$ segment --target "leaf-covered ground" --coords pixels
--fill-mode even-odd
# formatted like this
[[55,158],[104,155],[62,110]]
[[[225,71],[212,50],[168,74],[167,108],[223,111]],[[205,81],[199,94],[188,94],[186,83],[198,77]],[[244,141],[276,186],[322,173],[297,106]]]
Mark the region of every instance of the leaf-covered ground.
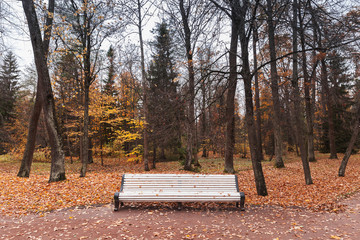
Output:
[[[69,208],[81,205],[89,205],[106,204],[112,201],[114,192],[118,191],[121,183],[121,177],[123,173],[143,173],[143,167],[141,163],[138,164],[117,159],[105,159],[105,167],[101,167],[97,159],[90,165],[86,178],[79,178],[80,163],[67,164],[67,180],[55,183],[48,183],[49,170],[50,164],[42,162],[34,162],[30,178],[20,178],[16,177],[19,165],[19,158],[10,159],[2,157],[0,161],[0,215],[17,216],[32,213],[42,214],[51,210]],[[316,210],[339,211],[342,207],[337,201],[360,190],[360,155],[352,156],[347,167],[346,176],[341,178],[337,176],[340,160],[331,160],[319,154],[317,163],[310,163],[314,185],[305,185],[301,162],[298,158],[290,155],[286,156],[286,168],[276,170],[269,161],[263,164],[267,187],[269,195],[265,198],[257,195],[250,161],[243,159],[236,160],[235,164],[238,174],[240,190],[246,192],[246,205],[276,205],[286,207],[296,206]],[[201,159],[202,168],[199,173],[223,174],[223,161],[219,159]],[[157,163],[157,168],[149,173],[185,173],[178,162]]]

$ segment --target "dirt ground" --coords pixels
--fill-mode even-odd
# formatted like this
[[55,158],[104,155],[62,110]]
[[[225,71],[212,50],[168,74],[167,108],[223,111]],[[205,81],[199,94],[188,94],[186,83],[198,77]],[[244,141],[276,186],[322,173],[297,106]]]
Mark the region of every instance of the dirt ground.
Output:
[[240,211],[231,204],[209,204],[205,206],[201,204],[191,204],[191,208],[185,204],[182,210],[177,210],[175,206],[169,203],[133,204],[127,204],[117,212],[114,212],[111,204],[100,206],[85,207],[56,211],[42,215],[29,215],[18,218],[0,216],[0,239],[351,239],[355,240],[360,238],[360,192],[341,202],[346,205],[345,210],[338,213],[320,212],[313,212],[300,208],[284,208],[276,206],[246,206],[246,212]]

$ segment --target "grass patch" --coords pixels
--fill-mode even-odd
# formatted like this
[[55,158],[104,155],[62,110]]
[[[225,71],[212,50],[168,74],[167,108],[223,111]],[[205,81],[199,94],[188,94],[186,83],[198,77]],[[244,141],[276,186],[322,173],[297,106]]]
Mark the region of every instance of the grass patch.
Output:
[[9,153],[7,154],[0,155],[0,163],[13,163],[14,161],[14,157],[10,154]]

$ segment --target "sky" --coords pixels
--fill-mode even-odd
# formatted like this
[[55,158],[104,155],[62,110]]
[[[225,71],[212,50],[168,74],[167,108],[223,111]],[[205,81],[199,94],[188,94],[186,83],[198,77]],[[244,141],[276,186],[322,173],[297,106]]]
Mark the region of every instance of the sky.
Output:
[[[0,28],[2,24],[6,30],[5,34],[3,35],[4,41],[4,45],[17,56],[19,67],[22,72],[24,78],[26,73],[25,69],[29,66],[33,67],[34,57],[31,44],[25,15],[23,11],[21,1],[17,0],[2,0],[0,3],[0,8],[8,7],[9,12],[11,7],[11,15],[6,16],[4,17],[10,19],[11,23],[5,22],[0,16]],[[154,40],[154,35],[152,30],[160,18],[156,13],[144,27],[143,31],[143,35],[145,43],[145,53],[147,61],[150,59],[151,55],[150,47],[147,43]],[[124,39],[123,39],[119,40],[124,43],[119,46],[125,46],[130,43],[137,45],[139,45],[138,41],[138,37],[136,29],[131,29],[135,27],[128,27],[126,32],[131,34],[125,34]],[[102,47],[106,52],[110,45],[111,44],[120,43],[118,38],[103,42]],[[222,37],[221,42],[227,46],[228,44],[229,38],[228,34],[223,34]],[[1,6],[1,2],[4,6]],[[122,62],[122,59],[118,60]]]
[[12,24],[4,21],[1,24],[6,28],[4,36],[4,44],[8,50],[10,50],[17,56],[20,69],[24,70],[26,66],[30,65],[33,61],[33,55],[32,48],[29,36],[27,31],[27,27],[24,14],[22,8],[21,1],[15,0],[4,0],[8,6],[4,5],[2,7],[8,8],[10,5],[12,9],[10,14],[8,14],[9,18],[12,22]]
[[[22,72],[23,78],[26,78],[26,67],[33,65],[34,59],[32,48],[28,31],[28,27],[26,23],[26,18],[23,11],[21,1],[17,0],[1,0],[7,4],[12,7],[12,16],[7,16],[14,24],[7,24],[6,28],[9,29],[4,36],[4,43],[6,47],[10,50],[17,56],[20,69]],[[150,20],[144,28],[143,35],[145,42],[153,41],[154,37],[152,30],[155,26],[155,22],[159,22],[159,16],[155,17]],[[137,45],[137,34],[132,34],[127,36],[124,42],[130,42]],[[222,35],[221,42],[227,46],[228,46],[229,37],[226,33]],[[242,89],[243,89],[242,82],[238,86],[238,94],[241,95]],[[110,44],[111,43],[104,43],[103,49],[107,50]],[[148,55],[152,52],[147,51],[149,46],[145,44],[146,55]],[[0,27],[3,21],[0,17]],[[237,97],[240,99],[241,97]]]
[[[0,19],[0,25],[4,25],[6,32],[3,37],[4,39],[4,45],[6,46],[7,50],[11,50],[18,58],[19,67],[23,71],[26,67],[30,65],[34,62],[34,58],[32,48],[28,31],[28,27],[26,23],[26,18],[24,13],[22,7],[21,1],[17,0],[2,0],[6,3],[2,6],[0,1],[0,7],[5,7],[7,8],[11,7],[11,14],[13,15],[8,18],[13,22],[11,24]],[[150,21],[146,26],[143,32],[143,36],[145,41],[149,41],[153,40],[153,34],[150,32],[155,25],[155,21]],[[125,41],[134,41],[134,35],[130,36],[130,34]],[[108,41],[103,44],[103,48],[106,49],[111,45]],[[135,33],[135,39],[137,36]]]
[[[28,31],[28,27],[26,22],[26,18],[22,8],[22,3],[18,0],[2,0],[6,4],[12,8],[11,12],[12,16],[7,17],[12,20],[12,24],[6,23],[6,32],[4,35],[4,45],[16,55],[18,60],[19,67],[22,72],[23,77],[26,78],[26,73],[25,69],[29,66],[33,67],[34,57]],[[155,14],[153,18],[147,23],[143,30],[143,36],[145,42],[154,41],[154,35],[151,30],[154,28],[160,17]],[[122,41],[126,42],[130,42],[136,45],[138,44],[138,37],[135,30],[132,34],[128,35]],[[223,37],[222,41],[226,45],[229,40],[229,36],[226,33]],[[149,50],[148,44],[145,44],[146,57],[149,58],[151,53]],[[107,50],[111,42],[103,43],[103,49]],[[3,20],[2,20],[0,16],[0,27]],[[239,90],[243,88],[239,86]],[[118,42],[118,40],[114,42]]]

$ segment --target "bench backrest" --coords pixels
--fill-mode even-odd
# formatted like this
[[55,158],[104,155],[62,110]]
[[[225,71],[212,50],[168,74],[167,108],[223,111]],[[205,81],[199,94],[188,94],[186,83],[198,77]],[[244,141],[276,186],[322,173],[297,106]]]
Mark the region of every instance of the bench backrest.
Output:
[[163,191],[172,191],[177,190],[190,192],[189,191],[203,192],[206,191],[211,192],[216,191],[239,192],[238,184],[236,175],[207,175],[179,174],[124,174],[122,180],[121,188],[120,192],[133,191],[152,191],[156,190]]

